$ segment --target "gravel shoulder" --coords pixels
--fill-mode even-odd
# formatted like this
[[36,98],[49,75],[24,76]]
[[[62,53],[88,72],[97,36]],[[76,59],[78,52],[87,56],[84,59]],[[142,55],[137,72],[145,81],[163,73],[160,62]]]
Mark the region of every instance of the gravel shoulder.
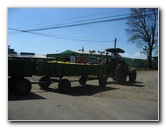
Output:
[[[87,82],[86,86],[81,86],[78,81],[78,77],[66,77],[71,81],[72,87],[71,91],[67,94],[63,94],[59,93],[57,87],[57,83],[52,84],[47,90],[41,90],[39,86],[35,84],[32,89],[31,93],[27,96],[18,96],[9,91],[8,96],[8,120],[39,120],[60,121],[69,120],[74,121],[79,120],[87,121],[105,120],[103,121],[126,120],[134,120],[145,121],[143,120],[152,121],[159,121],[159,99],[158,95],[159,91],[158,79],[158,71],[138,71],[137,75],[137,79],[136,83],[132,83],[128,82],[124,85],[120,85],[115,82],[110,78],[108,79],[108,83],[106,88],[99,88],[97,80],[91,80]],[[36,81],[39,77],[33,77],[29,79],[32,81]]]

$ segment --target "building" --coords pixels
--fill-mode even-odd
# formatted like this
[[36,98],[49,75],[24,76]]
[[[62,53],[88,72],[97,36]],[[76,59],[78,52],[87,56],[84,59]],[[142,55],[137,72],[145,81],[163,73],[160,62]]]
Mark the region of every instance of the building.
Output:
[[77,51],[71,50],[67,50],[63,52],[58,54],[47,54],[47,57],[50,58],[54,58],[59,61],[62,61],[74,63],[82,63],[87,64],[85,63],[94,64],[103,64],[106,58],[105,59],[106,55],[106,54],[97,53],[93,51],[86,52],[84,51]]
[[29,52],[22,52],[18,53],[14,51],[16,50],[10,48],[10,45],[8,45],[8,57],[11,58],[15,58],[19,59],[17,58],[22,59],[46,59],[47,58],[46,55],[41,54],[37,54]]
[[17,55],[17,51],[16,53],[15,50],[10,48],[10,45],[8,45],[8,56],[9,54],[12,55]]
[[[67,50],[66,51],[56,54],[47,54],[47,57],[50,58],[57,59],[55,60],[61,61],[75,63],[82,63],[97,64],[101,64],[105,63],[106,59],[106,53],[103,52],[101,55],[101,52],[93,52],[93,53],[89,51],[90,52],[83,51]],[[122,57],[120,55],[118,56],[122,58],[121,59],[125,61],[129,66],[130,67],[134,67],[139,68],[146,67],[147,65],[147,60],[141,59],[130,58]],[[108,54],[108,59],[111,59],[112,55],[110,54]]]

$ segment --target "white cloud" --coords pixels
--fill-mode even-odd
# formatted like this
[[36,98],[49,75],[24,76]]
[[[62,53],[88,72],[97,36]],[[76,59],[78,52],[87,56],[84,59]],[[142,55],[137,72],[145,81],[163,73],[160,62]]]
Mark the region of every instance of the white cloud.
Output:
[[146,59],[147,58],[144,54],[136,53],[132,54],[126,53],[122,53],[124,54],[119,54],[123,57],[131,58],[142,59]]

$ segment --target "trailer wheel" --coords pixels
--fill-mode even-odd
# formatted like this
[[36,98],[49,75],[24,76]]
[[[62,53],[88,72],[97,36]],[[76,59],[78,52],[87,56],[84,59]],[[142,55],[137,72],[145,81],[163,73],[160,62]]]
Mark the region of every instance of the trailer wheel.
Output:
[[14,91],[15,89],[15,82],[17,78],[12,76],[13,77],[8,78],[8,88],[10,91]]
[[102,87],[106,87],[107,83],[107,77],[100,77],[99,80],[99,86]]
[[24,78],[17,78],[17,81],[15,81],[15,92],[19,95],[28,95],[31,90],[32,86],[29,80],[28,80]]
[[81,76],[79,80],[80,85],[85,85],[87,81],[87,77],[85,76]]
[[68,93],[69,92],[71,88],[71,84],[69,80],[65,79],[63,79],[59,82],[58,86],[58,90],[63,93]]
[[51,82],[50,78],[47,76],[42,77],[39,81],[39,85],[42,89],[46,89],[50,86]]
[[129,78],[130,82],[135,82],[136,78],[136,74],[137,76],[136,71],[135,69],[131,69],[129,73]]

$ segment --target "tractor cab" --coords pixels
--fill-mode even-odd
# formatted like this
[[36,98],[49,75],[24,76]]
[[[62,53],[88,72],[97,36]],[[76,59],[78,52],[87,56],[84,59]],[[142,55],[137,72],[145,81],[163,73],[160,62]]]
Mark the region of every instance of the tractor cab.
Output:
[[105,50],[106,52],[110,52],[115,54],[118,53],[124,53],[125,51],[119,48],[110,48]]
[[[104,50],[106,51],[107,59],[106,60],[107,64],[110,62],[116,62],[121,60],[119,60],[120,56],[119,53],[124,53],[125,51],[119,48],[111,48]],[[108,58],[108,55],[110,51],[111,55],[111,59],[109,62]]]

